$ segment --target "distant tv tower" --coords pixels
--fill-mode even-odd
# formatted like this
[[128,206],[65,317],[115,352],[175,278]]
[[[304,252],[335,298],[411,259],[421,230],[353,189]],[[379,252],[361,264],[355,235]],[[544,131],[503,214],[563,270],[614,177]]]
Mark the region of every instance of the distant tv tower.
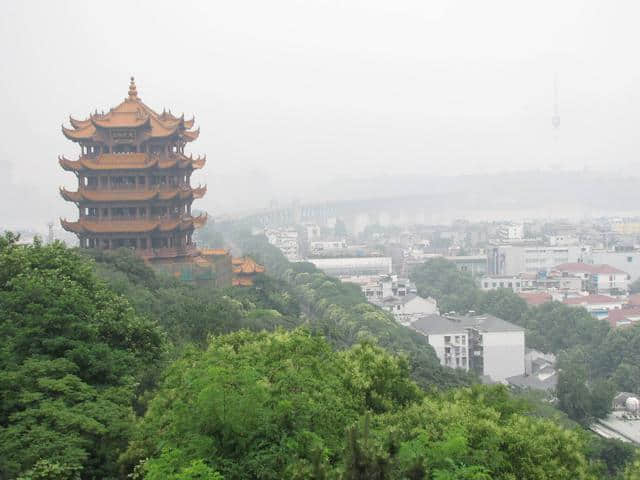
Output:
[[557,73],[554,76],[554,103],[552,121],[553,128],[557,130],[560,125],[559,107],[558,92],[558,84]]
[[54,241],[54,236],[53,229],[54,223],[52,222],[47,223],[48,229],[47,244],[52,244]]

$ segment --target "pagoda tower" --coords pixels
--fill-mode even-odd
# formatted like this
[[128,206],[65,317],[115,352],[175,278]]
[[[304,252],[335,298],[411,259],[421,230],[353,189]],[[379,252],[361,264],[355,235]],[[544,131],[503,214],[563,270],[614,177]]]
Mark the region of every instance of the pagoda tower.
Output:
[[78,236],[81,247],[110,250],[123,247],[132,248],[142,257],[151,260],[167,260],[198,255],[192,236],[195,228],[204,225],[207,216],[192,216],[192,202],[206,194],[206,187],[191,188],[190,178],[193,171],[204,166],[206,159],[184,155],[185,144],[198,138],[199,130],[193,130],[194,119],[185,120],[184,115],[177,117],[165,111],[160,114],[144,104],[138,95],[133,76],[126,99],[108,112],[90,114],[87,119],[79,120],[70,117],[71,128],[61,127],[65,137],[79,145],[81,152],[77,161],[59,157],[59,162],[64,170],[73,172],[79,181],[76,192],[60,188],[61,197],[78,205],[79,217],[75,222],[61,220],[62,227]]

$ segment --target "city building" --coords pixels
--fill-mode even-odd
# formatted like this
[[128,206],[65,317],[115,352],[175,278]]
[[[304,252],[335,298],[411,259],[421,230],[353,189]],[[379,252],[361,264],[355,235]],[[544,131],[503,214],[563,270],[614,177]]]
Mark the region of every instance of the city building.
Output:
[[307,261],[314,264],[317,268],[323,271],[328,275],[341,278],[344,277],[381,275],[385,274],[390,275],[392,272],[392,261],[391,257],[347,257],[345,258],[309,258]]
[[[396,275],[382,275],[373,277],[358,277],[352,278],[346,277],[342,279],[345,282],[356,283],[360,284],[362,290],[368,300],[373,302],[374,301],[389,297],[402,297],[412,293],[417,293],[416,288],[409,279],[400,278]],[[363,279],[363,282],[358,282],[357,279]]]
[[408,327],[413,322],[426,315],[439,314],[436,300],[432,298],[423,298],[414,293],[411,293],[403,296],[390,296],[378,301],[372,302],[379,306],[383,309],[393,314],[397,322]]
[[494,290],[504,288],[511,290],[516,293],[535,288],[535,276],[533,277],[523,275],[518,276],[485,276],[480,279],[480,288],[485,291]]
[[564,299],[563,303],[570,306],[585,308],[591,315],[598,319],[603,320],[609,316],[611,310],[621,309],[623,304],[622,300],[612,297],[604,295],[586,295]]
[[491,315],[463,316],[450,316],[428,315],[413,322],[410,327],[426,336],[440,360],[442,365],[474,371],[479,375],[489,377],[492,381],[505,383],[507,378],[525,373],[525,341],[523,328]]
[[507,384],[521,389],[538,390],[549,392],[553,392],[557,385],[558,373],[555,367],[556,357],[552,354],[545,354],[536,350],[526,348],[525,351],[525,373],[507,378]]
[[553,297],[550,293],[546,292],[534,291],[529,292],[521,292],[517,295],[524,300],[529,306],[538,306],[543,304],[549,302],[553,301]]
[[332,252],[341,251],[347,248],[347,244],[346,240],[342,239],[340,240],[317,240],[309,242],[309,253],[312,255],[320,255],[324,254],[328,252]]
[[127,96],[124,101],[106,113],[96,113],[83,120],[70,119],[72,128],[61,128],[65,137],[79,145],[81,152],[79,159],[74,161],[59,157],[61,168],[76,175],[78,186],[76,191],[61,189],[60,193],[65,200],[76,203],[79,211],[78,221],[60,220],[64,229],[77,235],[81,248],[114,249],[125,247],[134,249],[138,255],[153,261],[198,255],[192,237],[194,229],[206,223],[206,216],[192,216],[191,203],[205,194],[206,187],[192,188],[190,181],[192,172],[204,165],[205,159],[185,155],[184,150],[188,143],[198,138],[199,130],[192,130],[195,121],[175,116],[164,110],[160,115],[141,101],[132,77]]
[[298,231],[294,228],[278,228],[276,229],[266,229],[264,233],[270,243],[279,249],[290,262],[297,262],[301,260],[300,255]]
[[632,282],[640,278],[640,251],[632,248],[620,248],[616,250],[593,250],[584,256],[584,262],[591,264],[605,264],[626,272],[629,276],[629,281]]
[[488,266],[487,273],[490,275],[513,276],[523,273],[531,273],[536,274],[540,272],[548,271],[555,266],[564,263],[578,262],[582,254],[582,248],[578,246],[543,246],[521,245],[500,245],[490,247],[487,252]]
[[499,226],[496,233],[498,238],[501,242],[507,242],[523,240],[524,236],[524,225],[511,223],[512,224],[504,224]]
[[553,271],[558,273],[563,277],[574,277],[579,278],[583,284],[582,290],[594,293],[607,294],[613,295],[626,293],[628,289],[629,275],[625,272],[609,265],[600,264],[570,263],[554,266]]
[[640,307],[637,306],[633,307],[626,307],[619,309],[609,310],[607,313],[607,320],[612,328],[626,327],[628,326],[635,325],[640,319]]

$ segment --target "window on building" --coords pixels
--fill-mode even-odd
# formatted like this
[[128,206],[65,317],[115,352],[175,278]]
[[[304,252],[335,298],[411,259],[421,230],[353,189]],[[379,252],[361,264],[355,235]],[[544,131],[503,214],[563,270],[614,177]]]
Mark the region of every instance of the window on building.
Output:
[[627,258],[627,262],[630,263],[633,261],[633,257],[632,256],[628,256]]
[[488,288],[489,283],[488,282],[484,282],[484,288]]
[[444,338],[444,342],[446,343],[450,343],[451,341],[451,336],[445,336]]

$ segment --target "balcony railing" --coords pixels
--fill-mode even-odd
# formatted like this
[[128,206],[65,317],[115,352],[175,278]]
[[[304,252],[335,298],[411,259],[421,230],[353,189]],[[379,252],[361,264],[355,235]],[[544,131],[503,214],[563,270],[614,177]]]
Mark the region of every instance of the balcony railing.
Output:
[[193,253],[197,250],[196,243],[191,243],[193,244],[187,246],[181,247],[164,247],[160,248],[140,249],[135,250],[137,254],[144,258],[156,258],[184,256]]
[[177,189],[175,188],[186,190],[190,188],[190,186],[186,184],[114,184],[110,185],[90,185],[82,186],[79,190],[98,191],[169,191]]

